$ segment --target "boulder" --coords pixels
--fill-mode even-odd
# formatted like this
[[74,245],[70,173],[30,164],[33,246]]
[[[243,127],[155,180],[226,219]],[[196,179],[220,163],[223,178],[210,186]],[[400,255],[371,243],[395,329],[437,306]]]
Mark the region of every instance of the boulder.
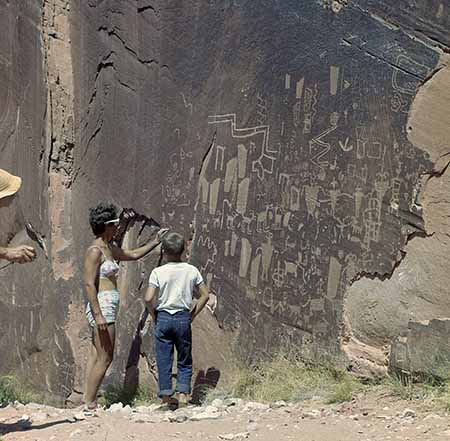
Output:
[[424,322],[410,322],[408,326],[408,330],[405,335],[400,337],[395,340],[392,346],[389,359],[389,368],[391,372],[403,375],[408,375],[421,378],[429,378],[448,379],[450,376],[450,319],[436,319]]

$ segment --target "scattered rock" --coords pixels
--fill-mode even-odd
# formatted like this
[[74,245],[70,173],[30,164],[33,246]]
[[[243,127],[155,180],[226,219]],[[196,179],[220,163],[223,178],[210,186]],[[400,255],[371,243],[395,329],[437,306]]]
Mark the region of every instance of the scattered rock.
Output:
[[261,410],[261,411],[269,409],[269,405],[256,402],[247,402],[244,407],[244,411],[250,411],[257,410]]
[[32,423],[31,417],[25,414],[17,421],[17,424],[24,428],[29,427]]
[[282,408],[287,406],[286,402],[282,400],[270,404],[270,407],[274,409]]
[[154,418],[151,416],[147,414],[139,413],[135,413],[131,415],[130,420],[131,421],[135,423],[152,423],[156,422]]
[[121,409],[122,412],[129,415],[129,414],[133,413],[133,409],[128,405],[127,405]]
[[72,438],[82,434],[82,430],[80,429],[76,429],[76,430],[70,433],[69,437]]
[[14,401],[13,403],[13,407],[17,409],[22,409],[26,406],[25,405],[18,401]]
[[243,401],[242,399],[236,398],[228,398],[224,400],[224,404],[226,407],[230,407],[234,406],[238,407],[242,405]]
[[74,416],[73,416],[76,421],[82,421],[86,419],[86,415],[82,412],[77,412],[79,413],[74,414]]
[[134,407],[134,412],[136,413],[143,414],[150,413],[155,409],[151,406],[139,406],[135,408]]
[[122,411],[124,408],[123,404],[120,401],[119,403],[115,403],[110,406],[108,410],[108,411],[112,413]]
[[391,416],[387,415],[377,415],[376,418],[378,419],[391,420],[392,418]]
[[216,419],[220,416],[220,413],[218,413],[217,408],[213,408],[212,406],[208,406],[204,411],[196,413],[190,416],[189,419],[192,421],[198,421]]
[[435,414],[431,414],[427,415],[424,419],[424,421],[435,420],[440,420],[445,419],[439,415]]
[[186,413],[176,413],[176,412],[171,415],[169,415],[169,421],[171,422],[182,423],[187,421],[188,419],[188,415],[187,417]]
[[225,440],[233,440],[246,439],[249,437],[249,433],[247,432],[242,432],[244,433],[228,434],[222,435],[218,435],[218,439]]
[[321,416],[321,412],[319,410],[313,409],[314,410],[304,411],[302,414],[302,418],[318,418]]
[[224,401],[221,399],[217,399],[219,398],[215,399],[214,399],[211,404],[213,406],[219,408],[224,406]]
[[401,418],[415,418],[416,416],[416,412],[414,410],[410,409],[406,408],[401,415]]

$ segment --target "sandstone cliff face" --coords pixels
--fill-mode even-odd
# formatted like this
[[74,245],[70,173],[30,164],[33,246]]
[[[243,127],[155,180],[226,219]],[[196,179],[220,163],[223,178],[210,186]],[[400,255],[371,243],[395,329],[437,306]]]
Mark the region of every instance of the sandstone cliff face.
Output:
[[[50,261],[42,259],[26,267],[12,267],[0,273],[2,310],[1,370],[34,371],[33,382],[63,399],[81,386],[89,332],[84,322],[81,277],[84,249],[91,238],[87,221],[87,208],[104,198],[147,214],[189,235],[194,230],[191,259],[200,267],[217,299],[213,315],[208,310],[196,326],[198,368],[226,369],[227,352],[232,349],[253,359],[283,345],[310,346],[351,360],[356,368],[383,371],[391,342],[408,327],[408,321],[450,317],[446,263],[448,198],[446,192],[448,143],[446,101],[449,82],[446,55],[449,7],[436,0],[423,5],[364,0],[311,2],[299,1],[193,1],[48,0],[39,2],[8,2],[0,6],[2,71],[1,166],[22,175],[25,181],[20,200],[25,216],[48,238]],[[142,263],[124,265],[121,279],[122,307],[118,323],[117,358],[111,372],[111,381],[128,380],[139,372],[135,330],[143,308],[139,286],[156,261],[152,256]],[[22,219],[18,212],[6,233],[21,240]],[[150,335],[138,349],[152,358]],[[124,240],[130,247],[139,241],[136,228]]]

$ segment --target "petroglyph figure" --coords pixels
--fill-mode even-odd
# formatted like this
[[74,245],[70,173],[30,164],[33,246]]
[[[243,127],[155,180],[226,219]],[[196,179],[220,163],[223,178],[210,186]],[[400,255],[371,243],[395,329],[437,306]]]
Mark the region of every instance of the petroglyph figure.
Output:
[[304,103],[303,105],[304,117],[304,121],[303,134],[307,134],[311,133],[312,126],[315,116],[317,112],[316,106],[317,102],[318,90],[317,85],[315,85],[314,89],[308,88],[305,89]]
[[282,263],[278,260],[277,265],[272,274],[272,279],[276,287],[279,288],[283,287],[285,283],[285,279],[286,275],[285,270],[286,269],[282,268]]
[[296,99],[299,100],[298,102],[300,102],[301,99],[303,94],[304,82],[304,78],[302,78],[297,82],[296,87]]
[[248,151],[244,144],[239,144],[238,147],[238,175],[239,179],[244,179],[247,173],[247,163]]
[[250,182],[250,178],[245,178],[240,182],[238,187],[237,206],[236,210],[239,214],[243,215],[246,212],[247,208],[248,195],[249,191]]
[[338,90],[339,76],[339,72],[340,68],[337,66],[332,66],[334,65],[330,66],[330,93],[333,97],[334,96],[336,95]]
[[241,241],[241,255],[239,272],[239,276],[242,278],[246,278],[249,266],[252,253],[252,247],[248,239],[244,237]]
[[222,171],[224,166],[225,147],[224,146],[216,145],[215,147],[216,151],[215,168],[216,171]]
[[300,210],[301,189],[295,185],[291,185],[290,190],[290,202],[289,209],[292,211],[296,211]]
[[[252,171],[255,172],[260,180],[264,180],[267,175],[272,175],[274,168],[274,162],[276,159],[277,150],[272,150],[269,145],[270,129],[268,125],[264,125],[242,129],[238,129],[236,125],[236,114],[227,114],[225,115],[214,115],[209,117],[209,124],[230,124],[231,128],[231,136],[234,138],[241,139],[252,138],[257,139],[258,135],[262,135],[262,142],[260,142],[260,154],[259,158],[252,162]],[[253,146],[257,146],[253,141]],[[232,170],[229,174],[233,175]]]
[[315,217],[315,214],[317,209],[319,205],[318,196],[319,190],[319,186],[315,185],[308,185],[304,187],[306,204],[308,215],[310,217]]
[[269,279],[269,272],[272,260],[272,257],[274,252],[274,248],[272,242],[272,234],[268,232],[267,237],[267,242],[261,245],[262,257],[262,280],[267,282]]
[[[405,54],[402,54],[397,57],[396,64],[399,68],[394,68],[392,76],[392,86],[394,90],[406,95],[413,95],[420,80],[416,77],[421,77],[425,78],[429,72],[430,68],[414,60]],[[412,72],[414,76],[408,73],[408,72]]]
[[221,181],[220,177],[214,180],[210,186],[210,194],[209,207],[209,211],[210,215],[214,215],[216,212],[218,201],[219,192]]

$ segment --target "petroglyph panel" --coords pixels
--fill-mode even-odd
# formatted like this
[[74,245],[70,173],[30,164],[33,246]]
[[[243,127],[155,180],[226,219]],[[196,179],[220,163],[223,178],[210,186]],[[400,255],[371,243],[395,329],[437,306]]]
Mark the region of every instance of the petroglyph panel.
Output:
[[[273,65],[266,66],[268,71],[280,73],[269,79],[249,98],[245,110],[232,105],[222,104],[219,112],[210,113],[204,121],[216,135],[200,175],[201,187],[207,185],[221,209],[213,210],[203,195],[198,200],[196,230],[205,231],[218,244],[211,288],[214,292],[220,291],[216,313],[225,326],[238,331],[245,348],[248,335],[262,351],[287,341],[311,339],[332,350],[337,349],[342,320],[342,302],[347,287],[358,274],[391,272],[406,239],[405,225],[420,230],[423,223],[414,206],[414,196],[421,171],[432,168],[426,154],[409,144],[405,135],[406,114],[418,84],[434,67],[437,59],[429,52],[426,57],[418,56],[414,44],[394,45],[395,33],[374,20],[365,24],[373,32],[380,32],[383,37],[371,44],[370,53],[383,55],[383,48],[390,46],[389,63],[374,59],[369,62],[359,46],[365,35],[348,37],[347,22],[325,45],[327,50],[286,69]],[[203,262],[209,259],[199,237],[194,244],[196,261]],[[398,108],[392,105],[399,95],[403,107]],[[339,31],[350,44],[339,44]],[[272,338],[264,326],[271,328]]]

